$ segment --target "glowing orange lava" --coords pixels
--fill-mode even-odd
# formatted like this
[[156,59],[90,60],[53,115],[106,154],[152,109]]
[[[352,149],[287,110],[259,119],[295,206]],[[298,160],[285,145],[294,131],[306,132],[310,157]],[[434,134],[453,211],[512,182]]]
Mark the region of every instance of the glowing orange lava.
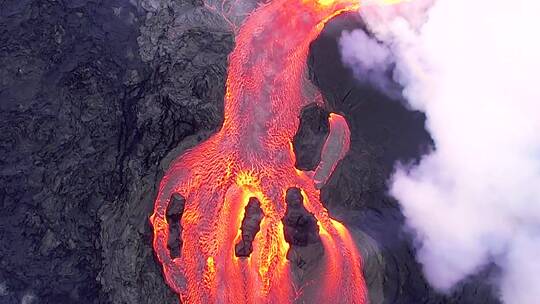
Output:
[[[154,230],[154,250],[163,267],[166,281],[185,303],[291,303],[302,297],[297,290],[303,289],[291,279],[291,266],[286,258],[289,245],[284,239],[282,219],[285,213],[285,192],[290,187],[297,187],[303,190],[305,208],[316,216],[325,250],[321,283],[316,292],[317,303],[367,303],[367,292],[361,270],[361,259],[347,229],[340,223],[330,218],[320,201],[320,194],[314,183],[313,174],[294,169],[295,159],[291,142],[298,128],[301,108],[316,99],[318,92],[306,79],[306,61],[310,44],[319,34],[328,20],[340,13],[358,8],[357,2],[344,0],[276,0],[259,8],[249,16],[237,33],[235,50],[230,55],[226,88],[224,124],[219,132],[175,160],[162,180],[151,220]],[[240,229],[245,207],[252,196],[258,199],[264,215],[253,244],[253,252],[249,258],[237,258],[233,250],[240,237]],[[180,193],[186,200],[185,210],[181,219],[183,245],[179,258],[171,258],[167,245],[169,229],[165,215],[172,193]],[[334,114],[333,120],[346,126],[346,122]]]

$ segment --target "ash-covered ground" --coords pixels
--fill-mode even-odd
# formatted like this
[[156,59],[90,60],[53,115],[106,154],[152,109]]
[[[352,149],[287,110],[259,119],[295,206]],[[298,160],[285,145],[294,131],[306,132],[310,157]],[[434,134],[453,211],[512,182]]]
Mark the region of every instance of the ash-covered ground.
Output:
[[[208,136],[221,125],[227,57],[234,44],[234,36],[224,20],[204,7],[201,1],[145,0],[3,0],[0,6],[0,303],[177,303],[178,299],[165,284],[151,247],[152,232],[148,221],[159,181],[172,158]],[[399,100],[392,100],[372,88],[360,86],[340,61],[336,40],[341,29],[361,26],[361,22],[349,14],[331,22],[323,34],[313,45],[309,63],[312,79],[321,89],[328,102],[325,110],[342,113],[348,120],[352,131],[352,148],[322,192],[331,212],[353,230],[363,232],[364,245],[361,249],[366,258],[366,275],[370,286],[379,286],[371,298],[374,303],[499,303],[483,274],[467,281],[448,296],[438,294],[428,286],[415,259],[411,238],[403,230],[403,220],[398,203],[386,195],[386,183],[396,161],[415,161],[430,148],[431,140],[424,128],[424,115],[407,110]],[[308,164],[316,155],[326,128],[321,113],[306,111],[296,145]]]

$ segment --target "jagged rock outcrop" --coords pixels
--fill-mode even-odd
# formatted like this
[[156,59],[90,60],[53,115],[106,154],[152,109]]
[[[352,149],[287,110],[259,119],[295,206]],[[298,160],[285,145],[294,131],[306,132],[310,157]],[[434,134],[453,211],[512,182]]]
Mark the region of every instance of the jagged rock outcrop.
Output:
[[180,255],[182,243],[181,235],[182,231],[182,227],[180,223],[180,220],[184,211],[185,205],[185,200],[180,194],[176,193],[171,196],[169,205],[168,205],[166,213],[166,218],[169,225],[168,250],[169,249],[172,258],[181,256]]
[[305,247],[309,245],[309,244],[320,243],[319,230],[316,218],[309,212],[305,208],[303,204],[303,198],[300,189],[292,187],[287,190],[285,198],[287,205],[286,212],[282,221],[284,225],[284,232],[285,240],[292,246]]
[[285,240],[290,246],[287,255],[287,259],[291,262],[293,275],[296,281],[301,284],[306,283],[310,280],[310,275],[317,277],[316,271],[321,267],[320,263],[324,254],[324,249],[319,234],[319,229],[316,218],[307,210],[303,204],[303,198],[300,189],[293,187],[288,189],[285,196],[286,206],[286,211],[282,220]]
[[320,106],[314,103],[307,106],[302,110],[300,118],[300,124],[297,132],[293,139],[293,147],[296,159],[295,165],[299,170],[308,171],[316,170],[321,158],[321,152],[325,141],[328,136],[330,129],[328,119],[330,113]]
[[235,255],[238,257],[249,257],[253,250],[253,242],[257,233],[260,231],[260,223],[264,216],[262,209],[260,207],[260,202],[255,198],[253,197],[249,199],[248,203],[245,208],[244,218],[243,218],[240,229],[241,231],[241,238],[239,242],[235,245]]

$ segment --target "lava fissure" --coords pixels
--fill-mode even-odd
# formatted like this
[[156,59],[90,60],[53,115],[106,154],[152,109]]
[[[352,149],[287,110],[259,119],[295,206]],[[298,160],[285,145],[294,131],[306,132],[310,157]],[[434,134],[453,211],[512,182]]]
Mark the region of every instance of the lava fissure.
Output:
[[[341,12],[357,9],[357,2],[341,0],[275,0],[256,9],[238,30],[235,49],[230,55],[226,88],[224,122],[221,130],[174,161],[161,182],[151,221],[154,228],[154,251],[163,268],[166,281],[185,303],[288,303],[298,300],[319,303],[367,303],[367,292],[361,270],[361,258],[346,228],[331,218],[321,202],[318,188],[330,175],[338,162],[348,150],[349,130],[344,118],[333,113],[330,118],[330,133],[321,156],[321,163],[315,172],[305,172],[296,169],[292,141],[299,124],[299,113],[304,106],[322,97],[306,77],[306,62],[310,44],[319,34],[327,21]],[[283,221],[287,211],[287,191],[291,188],[297,188],[304,208],[310,215],[303,218],[310,232],[296,235],[307,245],[315,241],[324,249],[323,259],[318,261],[320,286],[307,289],[302,276],[293,276],[293,267],[287,258],[289,250],[301,254],[286,241]],[[252,199],[257,199],[262,214],[258,230],[251,241],[252,251],[247,257],[238,257],[234,249],[243,237],[242,223],[247,206]],[[171,217],[166,216],[174,192],[186,199],[180,223],[182,229],[180,257],[172,256],[168,247]]]

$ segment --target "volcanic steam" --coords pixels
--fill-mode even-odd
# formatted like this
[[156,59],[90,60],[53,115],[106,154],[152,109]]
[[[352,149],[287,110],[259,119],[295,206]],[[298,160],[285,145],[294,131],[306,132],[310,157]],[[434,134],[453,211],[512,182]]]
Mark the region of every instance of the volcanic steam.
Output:
[[[424,157],[418,166],[399,165],[391,182],[391,194],[400,201],[409,226],[417,237],[417,259],[422,263],[427,279],[438,289],[449,293],[459,282],[491,265],[496,265],[498,275],[491,278],[499,287],[502,300],[506,303],[535,304],[540,297],[540,259],[540,94],[536,84],[540,67],[540,41],[536,32],[540,25],[538,2],[523,0],[510,1],[420,0],[387,9],[365,9],[360,12],[376,39],[363,32],[345,33],[341,40],[343,60],[358,73],[379,64],[369,81],[379,81],[377,72],[393,65],[395,80],[404,86],[403,92],[411,107],[426,112],[428,128],[435,142],[434,151]],[[353,50],[370,45],[370,56]]]

